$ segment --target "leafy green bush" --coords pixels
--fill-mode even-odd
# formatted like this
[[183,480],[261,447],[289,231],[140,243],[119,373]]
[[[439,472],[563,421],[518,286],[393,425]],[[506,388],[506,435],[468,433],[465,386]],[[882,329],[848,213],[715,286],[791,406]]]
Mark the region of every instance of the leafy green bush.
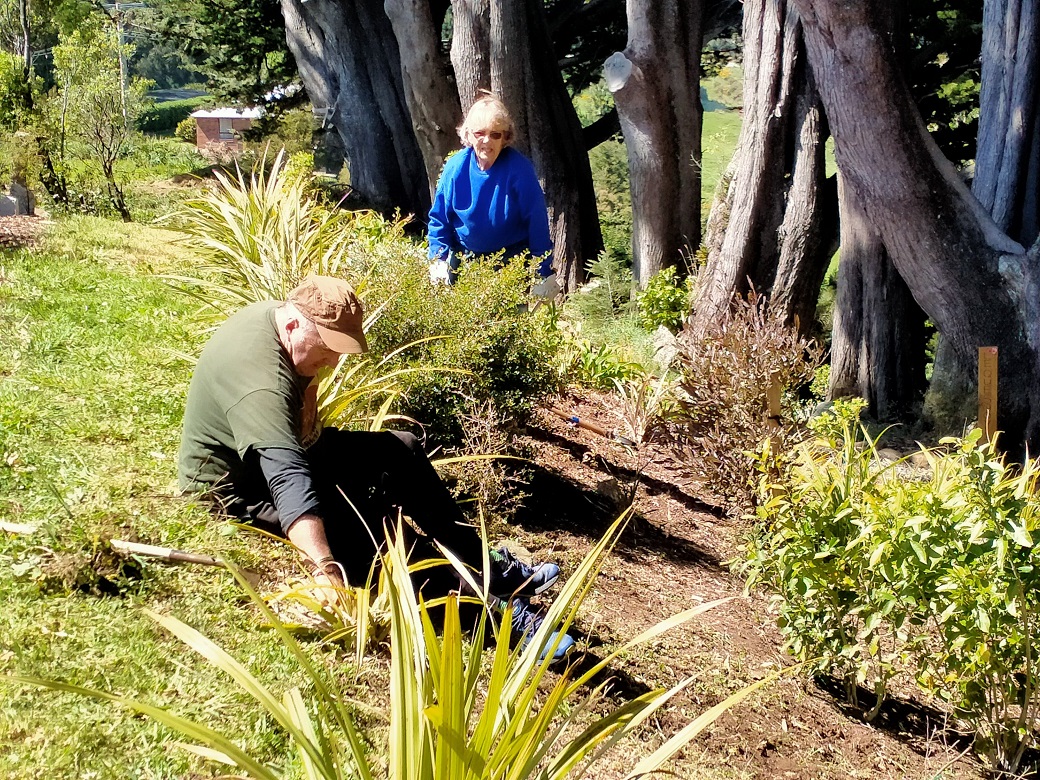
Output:
[[183,141],[194,144],[197,142],[197,121],[193,116],[189,116],[177,123],[174,133],[175,137]]
[[435,287],[430,285],[425,256],[419,246],[403,238],[394,245],[383,242],[381,255],[366,254],[364,263],[373,301],[387,300],[385,309],[371,329],[372,348],[384,352],[433,336],[402,353],[395,365],[430,368],[403,376],[400,411],[420,422],[426,435],[441,443],[461,443],[465,418],[489,400],[498,414],[513,421],[527,417],[535,400],[560,388],[556,357],[560,346],[559,330],[547,307],[528,314],[525,306],[532,277],[529,258],[515,258],[499,269],[493,259],[463,263],[456,285]]
[[297,108],[256,124],[246,134],[246,147],[262,155],[267,148],[282,149],[289,155],[313,151],[313,140],[314,118],[310,108]]
[[285,156],[279,152],[268,170],[264,160],[257,164],[248,178],[240,169],[235,177],[216,172],[217,187],[203,196],[186,201],[179,216],[189,237],[188,243],[201,259],[196,276],[174,278],[192,290],[204,305],[226,316],[245,304],[260,300],[284,300],[290,291],[309,273],[336,275],[346,254],[346,245],[351,239],[351,215],[347,212],[332,212],[305,195],[303,181],[290,181],[284,176]]
[[674,332],[679,329],[690,310],[690,286],[688,282],[678,282],[676,267],[667,267],[655,274],[649,281],[645,289],[637,293],[637,301],[641,326],[653,332],[661,325]]
[[[174,133],[181,123],[190,118],[190,114],[196,110],[212,102],[212,98],[206,96],[154,103],[143,109],[137,121],[137,129],[142,132],[158,134]],[[193,135],[190,140],[195,140]]]
[[975,749],[991,769],[1014,774],[1040,723],[1040,679],[1036,671],[1037,637],[1040,626],[1040,555],[1034,546],[1040,529],[1039,461],[1009,467],[988,445],[978,446],[978,430],[964,439],[943,440],[944,451],[925,451],[931,474],[921,479],[900,479],[895,464],[885,464],[856,416],[862,407],[839,402],[813,425],[817,436],[794,450],[778,481],[772,475],[764,480],[772,496],[757,509],[761,522],[746,547],[749,585],[762,583],[777,594],[780,625],[791,653],[844,680],[853,703],[858,683],[873,688],[877,698],[868,716],[877,713],[890,680],[897,674],[912,675],[923,690],[950,704],[954,715],[975,730]]
[[582,338],[580,328],[571,326],[563,329],[564,340],[560,360],[563,377],[568,381],[582,386],[602,390],[613,390],[616,382],[626,382],[643,375],[646,371],[641,364],[627,359],[618,346],[603,343],[595,344],[588,339]]

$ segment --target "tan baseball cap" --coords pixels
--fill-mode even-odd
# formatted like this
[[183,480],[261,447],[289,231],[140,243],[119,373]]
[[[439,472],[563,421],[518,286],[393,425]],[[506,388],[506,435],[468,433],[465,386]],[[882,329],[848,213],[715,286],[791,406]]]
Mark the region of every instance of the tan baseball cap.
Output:
[[352,287],[346,282],[337,278],[312,274],[304,279],[299,286],[290,292],[288,299],[309,320],[314,323],[323,341],[328,348],[340,353],[355,354],[366,352],[368,348],[363,328],[364,313],[362,305]]

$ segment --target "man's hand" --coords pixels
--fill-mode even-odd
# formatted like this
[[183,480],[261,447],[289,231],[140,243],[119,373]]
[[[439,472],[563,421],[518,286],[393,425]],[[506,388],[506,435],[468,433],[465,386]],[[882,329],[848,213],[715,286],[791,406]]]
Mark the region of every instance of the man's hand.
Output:
[[343,578],[343,570],[341,565],[330,557],[322,562],[304,561],[315,584],[312,592],[315,598],[326,608],[334,611],[338,609],[345,609],[347,605],[345,590],[347,586]]
[[322,520],[319,516],[312,514],[303,514],[287,530],[288,539],[302,555],[305,568],[310,572],[318,587],[313,588],[315,597],[325,605],[331,607],[343,603],[339,589],[345,588],[343,567],[335,560],[328,545]]

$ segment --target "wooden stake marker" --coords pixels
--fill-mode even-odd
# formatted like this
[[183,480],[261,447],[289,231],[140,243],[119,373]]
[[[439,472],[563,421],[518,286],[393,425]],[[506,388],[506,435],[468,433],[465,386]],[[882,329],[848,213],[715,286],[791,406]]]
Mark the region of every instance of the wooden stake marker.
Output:
[[978,426],[982,432],[984,442],[993,442],[997,431],[998,395],[998,347],[980,347],[978,359]]

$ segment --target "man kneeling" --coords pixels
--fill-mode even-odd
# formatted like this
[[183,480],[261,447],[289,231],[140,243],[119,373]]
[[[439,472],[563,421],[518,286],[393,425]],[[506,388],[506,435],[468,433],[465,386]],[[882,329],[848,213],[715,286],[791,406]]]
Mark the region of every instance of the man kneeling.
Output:
[[[179,478],[182,489],[210,494],[232,515],[286,536],[305,556],[305,564],[320,585],[363,584],[383,541],[384,524],[404,513],[421,534],[415,541],[420,556],[441,557],[431,542],[437,541],[477,572],[482,568],[483,542],[461,512],[412,434],[393,431],[367,432],[322,428],[317,412],[317,373],[323,368],[336,366],[342,355],[366,352],[362,305],[346,281],[312,274],[283,301],[265,301],[245,306],[216,330],[198,360],[188,392],[179,458]],[[559,567],[548,562],[529,568],[504,549],[491,552],[490,593],[502,601],[513,600],[513,623],[527,642],[542,621],[525,599],[547,590],[559,578]],[[572,638],[564,635],[553,657],[563,658],[574,646]]]

